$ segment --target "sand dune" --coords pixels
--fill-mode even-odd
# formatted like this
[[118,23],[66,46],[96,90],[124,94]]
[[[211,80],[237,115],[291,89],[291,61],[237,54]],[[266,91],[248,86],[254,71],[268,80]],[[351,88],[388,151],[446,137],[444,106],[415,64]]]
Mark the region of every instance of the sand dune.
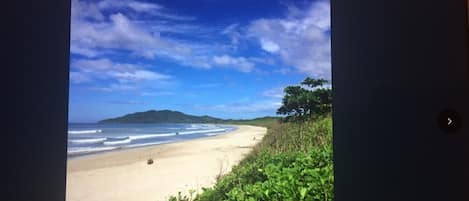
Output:
[[[95,155],[76,158],[68,161],[67,178],[67,191],[66,195],[67,201],[164,201],[171,195],[176,195],[178,191],[187,192],[191,189],[198,191],[203,187],[207,187],[213,185],[218,174],[230,171],[231,167],[239,162],[266,133],[266,129],[261,127],[247,126],[238,126],[238,129],[228,134],[181,142],[134,149],[116,151]],[[147,165],[147,158],[153,158],[154,162],[152,165]]]

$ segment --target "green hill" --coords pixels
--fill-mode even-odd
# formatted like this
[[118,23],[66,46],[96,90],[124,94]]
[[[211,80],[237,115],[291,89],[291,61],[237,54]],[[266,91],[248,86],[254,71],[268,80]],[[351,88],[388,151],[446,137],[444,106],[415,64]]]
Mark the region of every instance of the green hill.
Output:
[[150,111],[140,112],[134,113],[115,118],[107,119],[99,121],[99,123],[219,123],[223,121],[222,119],[212,117],[208,116],[197,116],[185,114],[181,112],[168,110],[158,110],[160,111],[152,110],[148,110]]

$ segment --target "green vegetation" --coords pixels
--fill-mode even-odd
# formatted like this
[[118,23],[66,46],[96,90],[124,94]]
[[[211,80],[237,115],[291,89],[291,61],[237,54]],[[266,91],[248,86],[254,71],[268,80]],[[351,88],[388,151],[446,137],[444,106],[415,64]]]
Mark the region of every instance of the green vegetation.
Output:
[[333,191],[333,184],[334,180],[333,173],[332,146],[331,89],[311,89],[326,83],[324,81],[307,78],[303,83],[309,84],[310,89],[285,88],[286,95],[283,101],[283,105],[278,112],[287,115],[287,122],[282,122],[277,118],[265,118],[231,122],[235,124],[247,124],[267,127],[268,131],[261,142],[256,145],[250,153],[237,166],[233,167],[231,172],[218,178],[214,187],[204,189],[202,193],[193,197],[193,190],[189,197],[180,194],[176,197],[171,197],[169,201],[297,201],[330,201],[334,200]]
[[226,120],[223,122],[224,124],[243,125],[253,125],[257,126],[270,127],[275,125],[279,123],[282,119],[283,118],[278,117],[260,117],[262,118],[258,118],[246,120]]
[[279,114],[288,115],[286,120],[295,121],[303,121],[314,117],[314,115],[323,115],[331,111],[332,105],[332,89],[322,88],[321,87],[328,82],[323,79],[313,79],[308,77],[300,84],[303,86],[289,86],[284,89],[285,95],[282,101],[282,106],[278,109],[277,113]]
[[200,116],[188,115],[181,112],[168,110],[162,110],[158,111],[154,110],[150,110],[145,112],[139,112],[130,114],[120,117],[108,119],[100,121],[99,123],[220,123],[224,120],[208,116]]
[[263,117],[254,119],[244,120],[228,119],[226,120],[218,118],[207,116],[197,116],[185,114],[181,112],[168,110],[161,110],[159,111],[153,110],[143,112],[139,112],[125,115],[121,117],[107,119],[99,121],[99,123],[212,123],[235,124],[239,125],[244,124],[252,124],[261,125],[265,126],[274,122],[274,123],[282,119],[279,117]]

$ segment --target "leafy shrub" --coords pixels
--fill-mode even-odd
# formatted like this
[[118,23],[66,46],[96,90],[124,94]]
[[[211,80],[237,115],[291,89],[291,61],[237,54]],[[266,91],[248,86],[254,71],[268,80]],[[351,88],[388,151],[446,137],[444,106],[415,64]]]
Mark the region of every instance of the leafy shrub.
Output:
[[[332,120],[330,114],[301,124],[297,123],[290,123],[270,125],[267,134],[259,144],[254,147],[253,151],[236,166],[232,168],[232,171],[219,179],[214,187],[210,188],[204,188],[202,193],[195,198],[196,201],[299,201],[303,200],[314,201],[333,201],[333,179],[332,142]],[[175,197],[172,201],[179,201]],[[182,201],[188,200],[178,199]]]
[[294,151],[307,152],[312,149],[332,145],[332,119],[330,115],[327,116],[318,118],[318,119],[301,123],[294,123],[278,124],[269,128],[268,132],[261,142],[258,144],[257,149],[267,151],[273,153],[281,153]]
[[182,195],[181,191],[180,193],[179,191],[177,196],[169,196],[171,197],[167,200],[170,201],[194,201],[193,196],[195,192],[195,190],[191,190],[193,189],[189,190],[189,196],[185,195]]
[[296,152],[284,153],[276,155],[264,154],[259,155],[257,159],[248,165],[235,168],[230,174],[226,176],[213,188],[209,189],[205,189],[203,194],[199,195],[196,200],[201,201],[225,200],[230,201],[283,201],[316,200],[320,201],[333,200],[333,179],[332,152],[330,148],[324,149],[315,149],[308,153]]

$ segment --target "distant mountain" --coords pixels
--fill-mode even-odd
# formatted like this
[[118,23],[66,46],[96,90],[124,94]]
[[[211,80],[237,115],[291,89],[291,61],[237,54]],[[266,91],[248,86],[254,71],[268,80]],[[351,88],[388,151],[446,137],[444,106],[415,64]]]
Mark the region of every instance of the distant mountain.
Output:
[[225,121],[221,119],[208,116],[197,116],[185,114],[181,112],[168,110],[160,110],[158,111],[154,110],[148,110],[150,111],[140,112],[134,113],[115,118],[107,119],[99,121],[99,123],[219,123]]

